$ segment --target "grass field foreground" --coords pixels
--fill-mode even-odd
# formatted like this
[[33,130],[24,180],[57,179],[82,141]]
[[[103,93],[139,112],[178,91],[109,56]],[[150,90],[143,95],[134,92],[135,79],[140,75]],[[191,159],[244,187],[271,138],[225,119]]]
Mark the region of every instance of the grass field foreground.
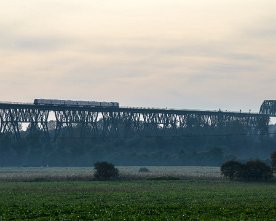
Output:
[[68,182],[0,182],[0,220],[276,220],[276,187],[275,183],[250,183],[234,182],[218,180],[192,180],[155,181],[151,180],[119,181],[102,181],[80,182],[76,181]]

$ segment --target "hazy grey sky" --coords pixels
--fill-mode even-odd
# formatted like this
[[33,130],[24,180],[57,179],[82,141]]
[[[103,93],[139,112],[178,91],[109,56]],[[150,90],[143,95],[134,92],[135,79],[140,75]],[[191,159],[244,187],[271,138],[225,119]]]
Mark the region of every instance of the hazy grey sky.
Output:
[[136,106],[168,107],[196,109],[202,109],[257,110],[264,99],[276,99],[276,0],[131,0],[9,0],[0,2],[0,100],[21,101],[31,101],[35,98],[49,98],[118,101],[123,105]]

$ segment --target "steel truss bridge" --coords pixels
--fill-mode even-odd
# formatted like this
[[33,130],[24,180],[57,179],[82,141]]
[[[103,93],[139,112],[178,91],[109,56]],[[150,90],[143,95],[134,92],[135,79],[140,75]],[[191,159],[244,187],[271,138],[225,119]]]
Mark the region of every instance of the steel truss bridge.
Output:
[[261,114],[266,114],[272,117],[276,117],[276,100],[265,100],[261,106],[260,111]]
[[22,134],[21,125],[25,123],[29,125],[28,133],[32,133],[36,130],[42,131],[45,138],[50,141],[54,141],[60,136],[60,132],[65,129],[71,130],[76,127],[80,128],[80,136],[86,136],[88,132],[90,137],[108,137],[112,136],[121,137],[126,137],[134,135],[144,136],[151,135],[180,135],[199,128],[223,128],[228,126],[237,122],[247,129],[248,133],[261,134],[266,134],[268,131],[268,127],[270,116],[276,116],[276,101],[264,101],[259,113],[224,112],[220,111],[179,110],[167,109],[126,108],[110,108],[88,107],[64,106],[42,105],[38,105],[22,103],[0,103],[0,136],[4,134],[12,134],[19,140]]

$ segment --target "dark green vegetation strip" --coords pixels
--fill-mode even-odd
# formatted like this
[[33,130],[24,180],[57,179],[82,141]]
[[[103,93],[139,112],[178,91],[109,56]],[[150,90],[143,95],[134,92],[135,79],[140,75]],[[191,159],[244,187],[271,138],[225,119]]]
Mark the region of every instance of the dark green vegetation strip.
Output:
[[99,182],[42,182],[32,183],[14,182],[0,183],[0,220],[276,220],[276,187],[275,183],[243,183],[239,182],[191,180],[155,181],[144,180],[142,181],[121,181]]

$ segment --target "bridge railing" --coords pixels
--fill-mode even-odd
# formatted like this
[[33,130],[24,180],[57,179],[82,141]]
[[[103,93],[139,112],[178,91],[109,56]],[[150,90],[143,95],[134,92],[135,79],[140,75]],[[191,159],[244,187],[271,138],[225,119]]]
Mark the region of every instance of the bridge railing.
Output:
[[253,111],[249,110],[250,111],[245,111],[239,110],[241,111],[236,111],[220,110],[222,109],[216,110],[210,110],[190,109],[186,109],[168,108],[150,107],[136,107],[124,106],[120,106],[120,108],[131,109],[151,110],[162,110],[167,111],[165,110],[176,111],[181,111],[198,112],[214,112],[218,113],[222,112],[223,113],[228,113],[226,112],[238,114],[240,113],[245,114],[261,114],[258,112]]

